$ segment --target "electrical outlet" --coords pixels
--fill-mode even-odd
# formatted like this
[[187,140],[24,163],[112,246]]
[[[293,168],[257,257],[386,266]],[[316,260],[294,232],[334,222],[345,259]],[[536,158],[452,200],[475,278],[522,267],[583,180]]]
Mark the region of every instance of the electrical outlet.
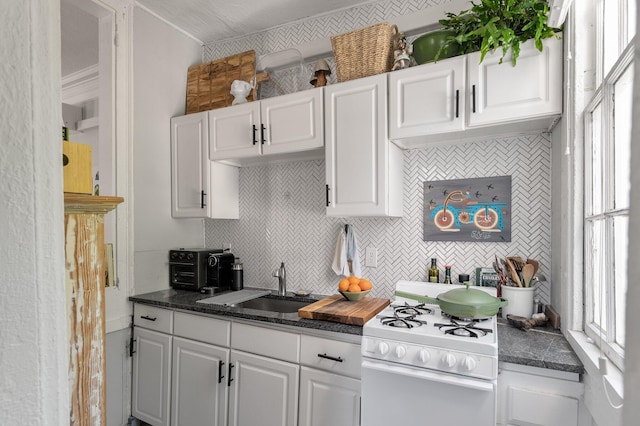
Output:
[[365,251],[365,265],[366,267],[370,267],[377,268],[377,249],[372,247],[367,247]]

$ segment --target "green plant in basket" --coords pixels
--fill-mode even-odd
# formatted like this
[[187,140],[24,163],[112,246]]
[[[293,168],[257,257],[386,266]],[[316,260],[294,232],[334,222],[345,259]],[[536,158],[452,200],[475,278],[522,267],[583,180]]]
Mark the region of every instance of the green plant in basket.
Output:
[[472,2],[471,9],[462,11],[458,14],[446,13],[447,19],[443,19],[438,22],[445,28],[454,31],[455,35],[449,36],[436,55],[436,61],[449,47],[457,46],[461,54],[479,51],[481,52],[480,62],[482,62],[487,53],[501,47],[502,51],[500,63],[509,50],[513,51],[512,62],[515,67],[520,51],[520,44],[530,39],[534,39],[536,48],[541,52],[543,48],[542,40],[554,36],[559,29],[552,28],[547,25],[548,20],[549,8],[547,0],[481,0],[480,4]]

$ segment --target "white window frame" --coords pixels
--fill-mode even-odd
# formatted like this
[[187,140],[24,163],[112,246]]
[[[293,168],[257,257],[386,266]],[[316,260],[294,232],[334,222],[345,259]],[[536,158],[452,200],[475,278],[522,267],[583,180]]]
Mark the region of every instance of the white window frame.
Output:
[[[606,317],[601,318],[608,331],[604,332],[594,322],[591,306],[594,302],[594,287],[587,284],[594,282],[587,252],[587,221],[594,219],[603,220],[604,262],[602,266],[606,271],[613,263],[613,227],[612,222],[614,216],[629,215],[629,208],[613,209],[613,183],[614,177],[611,171],[613,166],[614,128],[614,88],[617,81],[629,66],[633,67],[634,42],[628,42],[628,19],[623,15],[618,13],[618,52],[622,51],[608,73],[604,77],[603,14],[602,3],[598,2],[596,14],[596,25],[595,72],[596,90],[583,111],[584,123],[584,172],[583,176],[584,200],[582,219],[582,228],[585,251],[583,257],[584,306],[581,313],[584,332],[619,369],[623,371],[624,361],[624,349],[615,342],[615,300],[612,295],[615,284],[614,279],[606,279],[602,282],[605,286]],[[592,113],[599,105],[602,109],[601,126],[602,151],[605,158],[602,171],[603,175],[603,214],[590,215],[588,209],[591,198],[589,177],[591,173],[592,119]],[[617,7],[626,9],[631,0],[618,0]]]
[[[585,213],[584,222],[594,219],[603,221],[604,228],[604,269],[608,270],[613,263],[613,237],[609,234],[613,231],[612,221],[614,216],[629,215],[629,207],[613,209],[613,182],[614,178],[611,172],[613,165],[613,147],[614,93],[614,86],[620,77],[633,63],[634,46],[630,44],[616,62],[594,95],[584,111],[585,129],[585,177],[584,182],[585,192]],[[584,273],[585,290],[584,331],[619,368],[623,370],[624,358],[624,349],[615,342],[615,301],[613,295],[615,280],[606,278],[602,284],[606,285],[604,299],[607,304],[606,317],[602,318],[602,322],[607,325],[607,331],[603,332],[594,322],[597,318],[592,318],[592,311],[589,307],[593,305],[595,296],[593,292],[594,288],[587,283],[595,282],[589,262],[589,254],[585,252]],[[591,166],[590,153],[593,140],[591,131],[592,125],[591,114],[600,105],[602,109],[601,136],[603,154],[605,158],[603,169],[603,212],[598,214],[591,214],[587,212],[589,199],[591,199],[590,186],[586,177],[591,175]],[[585,222],[585,250],[588,246],[586,241],[588,237]]]

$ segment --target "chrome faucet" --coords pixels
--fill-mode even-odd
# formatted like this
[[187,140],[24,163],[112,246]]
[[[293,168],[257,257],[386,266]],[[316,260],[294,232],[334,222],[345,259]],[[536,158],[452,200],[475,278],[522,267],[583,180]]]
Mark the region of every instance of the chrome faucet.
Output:
[[284,264],[284,262],[282,262],[279,268],[274,271],[273,276],[278,278],[278,295],[283,296],[287,295],[286,294],[286,272]]

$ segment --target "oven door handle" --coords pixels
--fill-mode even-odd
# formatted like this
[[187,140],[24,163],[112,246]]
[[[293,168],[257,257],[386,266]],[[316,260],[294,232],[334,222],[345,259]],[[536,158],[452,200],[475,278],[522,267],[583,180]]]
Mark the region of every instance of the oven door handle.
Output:
[[448,384],[454,386],[458,386],[482,391],[495,392],[495,383],[491,381],[485,381],[481,379],[471,379],[448,373],[440,373],[435,371],[389,364],[362,359],[362,370],[368,369],[391,374],[399,374],[411,377]]

